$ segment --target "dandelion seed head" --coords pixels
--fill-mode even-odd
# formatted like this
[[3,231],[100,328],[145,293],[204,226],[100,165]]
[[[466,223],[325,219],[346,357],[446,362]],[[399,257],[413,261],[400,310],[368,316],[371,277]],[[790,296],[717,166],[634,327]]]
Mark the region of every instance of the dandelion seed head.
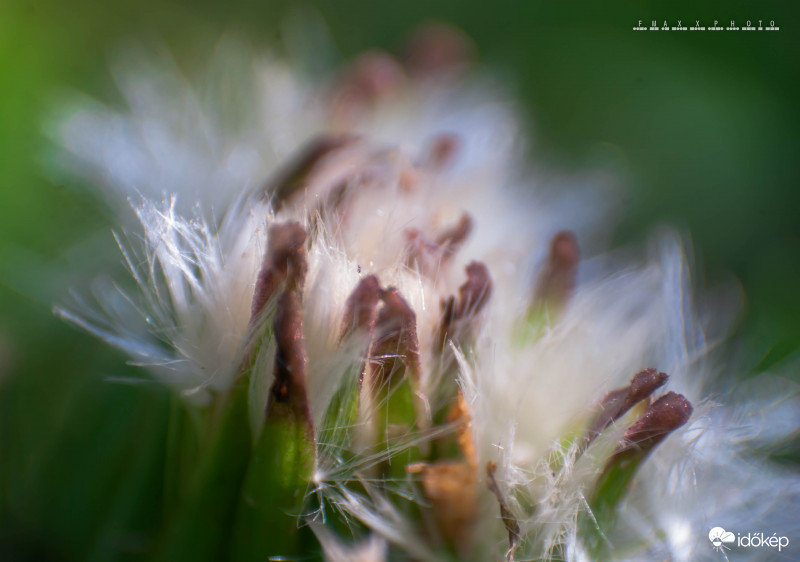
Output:
[[[98,286],[93,304],[79,297],[59,314],[119,348],[193,402],[229,391],[245,365],[251,366],[249,419],[258,434],[281,354],[270,319],[290,286],[291,256],[273,255],[279,225],[292,225],[305,235],[292,248],[303,255],[303,281],[292,289],[302,317],[290,319],[302,334],[301,360],[316,449],[311,496],[323,498],[322,505],[306,514],[329,560],[383,560],[390,544],[418,560],[437,560],[436,542],[464,536],[459,547],[479,561],[509,552],[518,559],[592,559],[580,526],[593,512],[591,494],[604,470],[648,419],[651,403],[681,395],[689,423],[670,426],[651,448],[604,541],[648,545],[637,551],[689,561],[714,517],[771,512],[760,498],[774,497],[779,484],[796,506],[799,486],[790,476],[749,458],[745,452],[790,434],[797,424],[772,425],[771,419],[795,419],[798,391],[767,388],[731,407],[708,398],[713,337],[695,310],[686,238],[670,230],[657,233],[647,250],[598,251],[613,205],[609,190],[553,186],[524,165],[518,113],[505,90],[485,76],[465,70],[469,48],[448,32],[427,60],[411,47],[406,62],[372,51],[335,76],[315,83],[274,57],[241,66],[242,46],[224,46],[210,67],[209,82],[191,86],[167,57],[154,64],[137,56],[122,59],[116,78],[128,108],[119,112],[87,100],[53,131],[71,157],[70,167],[107,188],[124,216],[117,240],[136,287]],[[605,422],[587,439],[604,397],[629,387],[632,376],[650,366],[670,375]],[[373,536],[349,547],[324,527],[325,509],[370,528]],[[238,87],[253,113],[233,127],[217,82]],[[373,276],[376,286],[361,329],[348,314],[356,287]],[[392,464],[443,446],[451,438],[461,456],[406,463],[410,470],[392,473]],[[388,407],[400,392],[407,392],[413,418],[389,421]],[[498,504],[519,529],[519,544],[508,545],[509,524],[499,521]],[[438,480],[441,474],[456,474],[464,484],[463,497]],[[265,266],[275,268],[275,289],[260,299]],[[411,505],[427,514],[422,525],[409,514]],[[487,484],[486,463],[492,463],[493,491]],[[450,64],[449,70],[434,79],[430,70]],[[223,73],[230,59],[241,74]]]

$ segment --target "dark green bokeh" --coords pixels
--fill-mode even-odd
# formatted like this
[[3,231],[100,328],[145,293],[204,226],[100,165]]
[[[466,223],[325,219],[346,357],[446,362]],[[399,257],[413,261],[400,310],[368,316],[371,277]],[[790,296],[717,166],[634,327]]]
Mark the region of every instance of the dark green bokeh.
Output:
[[[800,189],[800,105],[800,13],[789,2],[598,2],[431,0],[424,2],[357,1],[297,3],[287,2],[202,2],[6,0],[0,6],[0,407],[0,559],[39,560],[126,559],[146,548],[159,521],[169,396],[157,385],[128,386],[106,382],[106,376],[133,373],[122,356],[52,317],[51,302],[62,298],[68,285],[86,286],[90,279],[79,272],[99,270],[87,248],[111,247],[109,214],[92,195],[48,179],[42,159],[47,149],[41,125],[61,91],[70,87],[108,99],[114,95],[107,69],[108,55],[122,40],[153,37],[163,40],[189,68],[209,55],[224,32],[239,33],[256,46],[275,43],[285,14],[298,8],[316,8],[327,21],[343,58],[373,45],[395,51],[412,25],[429,18],[448,20],[462,27],[477,42],[482,61],[506,74],[517,87],[538,138],[531,157],[557,170],[589,170],[613,158],[629,193],[617,238],[619,242],[642,237],[654,223],[665,222],[690,230],[708,285],[735,274],[748,296],[735,347],[739,370],[768,366],[791,354],[800,344]],[[652,20],[775,20],[782,30],[774,33],[636,33],[633,25]]]

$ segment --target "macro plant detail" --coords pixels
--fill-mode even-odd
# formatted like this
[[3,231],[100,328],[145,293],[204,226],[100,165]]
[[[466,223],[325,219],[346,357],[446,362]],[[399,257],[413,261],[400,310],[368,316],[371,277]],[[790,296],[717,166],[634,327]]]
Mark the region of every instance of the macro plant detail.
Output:
[[[611,196],[605,188],[543,188],[525,165],[517,115],[505,92],[475,66],[471,42],[449,26],[431,25],[413,35],[401,57],[371,50],[329,77],[311,79],[276,57],[242,65],[244,51],[222,49],[210,72],[208,90],[190,87],[175,70],[150,62],[126,62],[117,76],[130,110],[122,114],[86,100],[54,131],[76,172],[107,186],[124,222],[116,238],[135,287],[103,286],[94,295],[56,309],[61,316],[128,353],[177,395],[166,464],[163,532],[144,555],[155,560],[249,560],[325,558],[331,560],[516,560],[695,559],[706,554],[710,518],[774,501],[758,482],[769,479],[796,506],[799,484],[788,474],[753,455],[764,445],[747,412],[758,411],[765,421],[797,405],[795,388],[781,405],[762,393],[745,401],[710,390],[713,338],[694,306],[688,256],[680,236],[660,233],[644,256],[602,248]],[[736,493],[718,497],[721,481]]]

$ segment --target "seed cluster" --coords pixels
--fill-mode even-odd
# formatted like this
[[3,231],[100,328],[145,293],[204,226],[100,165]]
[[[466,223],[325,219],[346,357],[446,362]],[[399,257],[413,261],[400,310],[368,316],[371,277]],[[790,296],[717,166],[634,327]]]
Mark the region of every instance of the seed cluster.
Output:
[[[484,481],[479,470],[470,409],[457,385],[458,366],[454,352],[470,354],[480,330],[481,313],[489,304],[494,289],[490,272],[484,262],[472,261],[465,268],[466,279],[456,293],[441,300],[438,324],[430,336],[436,374],[424,378],[416,313],[396,287],[382,287],[378,275],[366,272],[352,290],[341,313],[339,345],[355,340],[364,346],[356,370],[351,373],[358,381],[344,381],[340,394],[351,392],[350,435],[343,440],[352,455],[380,459],[366,466],[360,475],[385,482],[386,487],[405,474],[414,477],[423,498],[422,516],[435,524],[422,533],[433,544],[466,558],[471,555],[473,531],[483,489],[494,495],[510,540],[505,559],[512,560],[523,538],[519,524],[495,478],[496,461],[488,460]],[[250,322],[257,323],[265,311],[274,311],[273,329],[276,343],[275,374],[267,410],[267,418],[304,417],[307,428],[313,428],[305,386],[306,356],[304,351],[301,301],[307,269],[307,250],[315,241],[298,222],[275,223],[269,230],[268,248],[256,282]],[[650,368],[636,374],[628,386],[610,392],[596,404],[596,414],[576,441],[580,457],[600,434],[640,404],[646,404],[608,461],[589,494],[588,516],[601,525],[613,521],[614,512],[639,464],[669,433],[687,422],[693,409],[684,397],[671,392],[654,401],[651,395],[668,381],[668,375]],[[329,213],[343,220],[361,188],[370,176],[371,159],[363,157],[363,140],[348,135],[315,140],[269,186],[274,207],[278,208],[290,201],[307,200],[309,189],[325,203],[311,213],[319,219]],[[570,301],[575,288],[580,252],[575,234],[562,230],[552,238],[549,254],[531,294],[525,321],[528,326],[555,322]],[[434,281],[472,233],[475,221],[465,212],[456,223],[431,236],[415,228],[405,229],[405,266]],[[455,157],[458,142],[443,134],[433,145],[428,161],[440,164]],[[601,552],[603,546],[588,529],[586,542],[594,552]],[[339,410],[324,418],[341,422],[342,402],[338,400],[331,407]],[[533,343],[541,332],[522,328],[528,343]]]

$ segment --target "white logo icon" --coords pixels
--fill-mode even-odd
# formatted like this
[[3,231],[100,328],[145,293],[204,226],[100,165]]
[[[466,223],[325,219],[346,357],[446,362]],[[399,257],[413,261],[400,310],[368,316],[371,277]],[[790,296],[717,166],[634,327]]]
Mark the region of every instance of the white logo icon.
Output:
[[731,549],[726,547],[724,543],[731,543],[735,541],[735,535],[731,532],[726,531],[721,527],[713,527],[709,533],[709,540],[711,541],[715,551],[721,551],[724,549]]

